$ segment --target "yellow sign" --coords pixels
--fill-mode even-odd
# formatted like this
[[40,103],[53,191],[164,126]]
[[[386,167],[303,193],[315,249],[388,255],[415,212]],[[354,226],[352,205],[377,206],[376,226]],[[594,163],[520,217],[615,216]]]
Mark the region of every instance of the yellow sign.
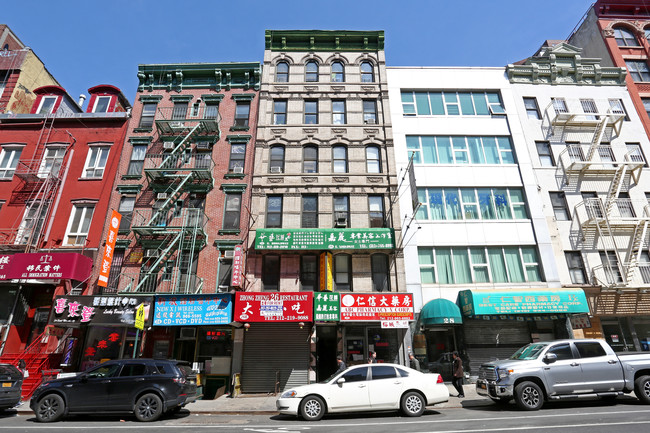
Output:
[[137,309],[136,311],[135,318],[135,323],[134,325],[136,329],[142,330],[144,329],[145,313],[145,309],[144,304],[140,304]]
[[333,291],[333,258],[332,254],[328,252],[325,252],[320,255],[320,260],[321,264],[320,269],[320,291]]

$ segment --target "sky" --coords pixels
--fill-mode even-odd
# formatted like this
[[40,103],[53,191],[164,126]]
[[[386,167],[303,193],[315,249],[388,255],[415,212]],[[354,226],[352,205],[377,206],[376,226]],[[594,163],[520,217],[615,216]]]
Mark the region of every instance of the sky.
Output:
[[111,84],[120,88],[133,104],[137,87],[137,65],[151,63],[234,62],[263,61],[265,29],[384,30],[387,66],[503,66],[533,55],[545,39],[566,39],[592,4],[592,0],[545,0],[541,2],[522,0],[402,0],[398,1],[380,0],[369,1],[347,0],[311,1],[303,0],[174,0],[31,0],[13,1],[5,0],[0,22],[9,25],[16,35],[39,56],[50,72],[75,100],[89,88],[99,84]]

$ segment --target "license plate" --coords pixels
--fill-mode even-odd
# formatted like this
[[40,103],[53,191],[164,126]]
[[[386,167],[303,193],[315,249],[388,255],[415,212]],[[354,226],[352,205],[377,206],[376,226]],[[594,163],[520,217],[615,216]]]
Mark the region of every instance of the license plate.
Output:
[[3,388],[11,387],[12,385],[12,383],[8,382],[3,382],[2,385]]
[[481,389],[486,389],[486,384],[482,383],[480,383],[479,386]]

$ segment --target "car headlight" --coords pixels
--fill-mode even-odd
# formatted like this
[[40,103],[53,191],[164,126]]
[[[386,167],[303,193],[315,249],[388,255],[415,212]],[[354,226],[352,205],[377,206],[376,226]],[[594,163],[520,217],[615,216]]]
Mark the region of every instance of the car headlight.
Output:
[[515,371],[512,369],[497,369],[497,373],[498,379],[499,380],[503,379],[507,377],[512,373]]
[[285,391],[281,396],[281,398],[292,398],[296,397],[298,393],[294,390],[287,390],[289,391]]

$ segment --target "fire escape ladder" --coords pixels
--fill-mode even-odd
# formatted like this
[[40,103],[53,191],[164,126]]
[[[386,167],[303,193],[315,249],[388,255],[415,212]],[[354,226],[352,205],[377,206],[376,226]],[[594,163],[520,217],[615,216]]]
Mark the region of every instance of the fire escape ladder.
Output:
[[603,262],[603,267],[606,272],[608,286],[620,285],[620,282],[616,281],[616,277],[621,272],[609,261],[609,253],[613,253],[615,255],[617,263],[622,263],[620,255],[616,246],[616,241],[613,230],[607,217],[605,217],[596,222],[596,225],[599,238],[601,241],[605,255],[605,259]]
[[595,129],[587,156],[586,161],[593,161],[593,158],[597,150],[600,145],[605,132],[608,119],[607,115],[603,117],[598,123]]
[[609,217],[619,195],[627,172],[627,165],[624,164],[618,167],[613,177],[607,194],[605,208],[606,216]]
[[168,211],[171,207],[178,199],[182,195],[184,191],[184,187],[189,181],[193,177],[193,173],[188,173],[181,178],[180,182],[173,184],[173,192],[169,194],[167,198],[163,203],[153,214],[151,218],[146,225],[149,226],[157,226],[159,222],[165,218]]
[[648,222],[647,220],[639,220],[634,230],[627,256],[626,281],[628,284],[633,281],[634,274],[639,262],[647,234]]
[[199,121],[183,138],[174,148],[167,156],[162,162],[160,168],[164,169],[169,168],[176,168],[178,161],[182,159],[182,153],[190,146],[192,138],[197,135],[200,130],[201,124]]
[[159,270],[162,266],[180,246],[183,235],[182,233],[175,233],[169,243],[164,243],[159,252],[157,258],[148,270],[144,273],[144,277],[140,279],[134,291],[139,292],[142,288],[147,286],[147,282],[148,280],[157,276]]

